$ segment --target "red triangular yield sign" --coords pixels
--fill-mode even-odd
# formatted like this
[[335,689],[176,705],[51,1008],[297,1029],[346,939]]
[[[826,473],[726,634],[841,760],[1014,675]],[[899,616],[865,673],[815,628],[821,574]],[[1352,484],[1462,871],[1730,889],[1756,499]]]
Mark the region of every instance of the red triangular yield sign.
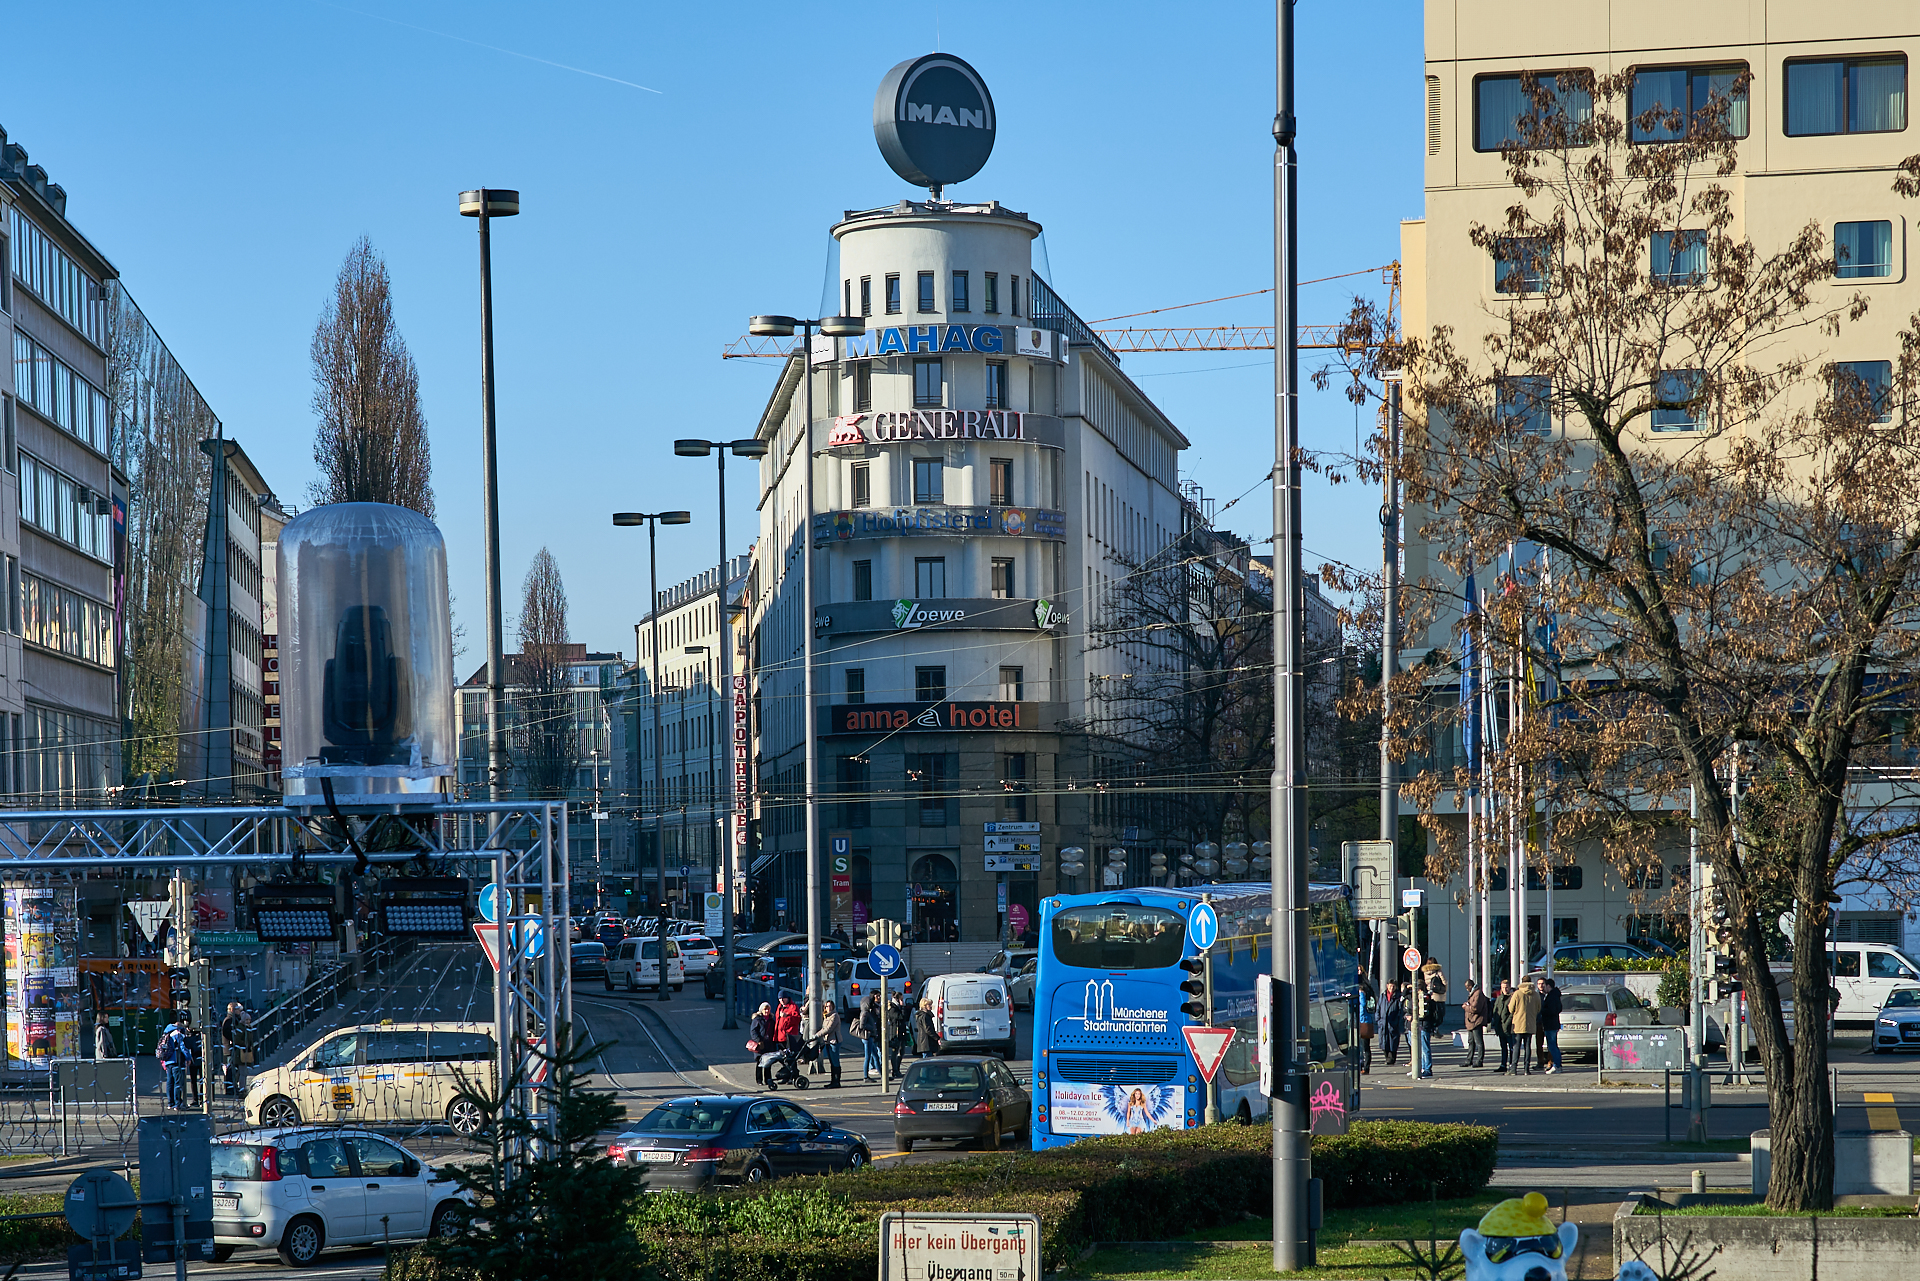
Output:
[[1224,1058],[1225,1052],[1237,1034],[1237,1029],[1229,1027],[1188,1026],[1182,1029],[1190,1051],[1205,1081],[1210,1084]]
[[476,922],[472,927],[493,969],[497,973],[500,967],[499,930],[497,924]]

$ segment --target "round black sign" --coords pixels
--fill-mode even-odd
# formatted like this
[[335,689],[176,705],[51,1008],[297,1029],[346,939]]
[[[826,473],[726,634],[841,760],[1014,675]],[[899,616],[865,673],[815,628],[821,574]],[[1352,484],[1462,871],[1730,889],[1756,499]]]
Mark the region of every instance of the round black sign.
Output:
[[896,65],[882,81],[874,105],[874,131],[882,155],[897,174],[915,185],[937,188],[967,179],[982,169],[992,150],[996,126],[993,102],[982,77],[964,60],[948,54],[931,54]]

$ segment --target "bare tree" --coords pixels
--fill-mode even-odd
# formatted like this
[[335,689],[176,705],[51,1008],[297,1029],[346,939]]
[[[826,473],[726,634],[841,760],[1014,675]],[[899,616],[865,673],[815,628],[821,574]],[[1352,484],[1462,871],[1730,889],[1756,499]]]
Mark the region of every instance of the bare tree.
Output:
[[391,282],[383,261],[363,235],[349,251],[337,277],[335,290],[315,329],[311,349],[316,384],[312,404],[318,420],[313,451],[322,478],[309,489],[313,503],[378,502],[408,507],[430,518],[434,515],[429,440],[419,401],[417,370],[395,323]]
[[557,799],[564,796],[580,757],[568,667],[570,652],[567,595],[557,561],[544,546],[535,554],[523,584],[523,606],[519,621],[518,706],[516,737],[530,796],[535,799]]
[[[1687,843],[1689,818],[1717,883],[1705,925],[1738,966],[1764,1068],[1774,1137],[1768,1204],[1797,1211],[1831,1206],[1834,1163],[1825,1027],[1830,980],[1825,942],[1840,888],[1861,873],[1912,884],[1910,771],[1876,769],[1911,749],[1894,727],[1911,714],[1920,664],[1920,536],[1911,501],[1920,484],[1920,419],[1907,400],[1920,366],[1914,325],[1900,334],[1889,382],[1832,361],[1825,348],[1868,310],[1865,296],[1832,291],[1836,262],[1817,223],[1766,251],[1741,234],[1727,181],[1739,163],[1721,95],[1690,121],[1675,114],[1624,118],[1632,73],[1595,79],[1526,77],[1531,107],[1504,153],[1516,195],[1502,222],[1434,252],[1492,254],[1502,285],[1478,335],[1436,331],[1374,348],[1383,364],[1402,368],[1413,412],[1399,469],[1422,534],[1454,575],[1503,567],[1472,644],[1492,648],[1520,709],[1491,767],[1518,811],[1551,819],[1553,855],[1534,845],[1527,857],[1555,862],[1574,844],[1598,845],[1631,886],[1636,870]],[[1436,688],[1467,648],[1440,628],[1435,663],[1401,678],[1395,728],[1414,752]],[[1459,868],[1458,830],[1442,813],[1472,782],[1461,769],[1426,768],[1412,787],[1442,843],[1441,877]],[[1781,917],[1791,920],[1792,1028],[1768,953]],[[1363,349],[1381,334],[1380,315],[1361,303],[1346,336]],[[1427,602],[1457,587],[1425,583]]]

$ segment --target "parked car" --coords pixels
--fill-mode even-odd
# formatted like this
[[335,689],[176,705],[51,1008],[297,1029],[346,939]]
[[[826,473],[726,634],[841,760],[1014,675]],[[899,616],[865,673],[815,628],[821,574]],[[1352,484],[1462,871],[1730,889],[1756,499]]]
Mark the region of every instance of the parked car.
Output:
[[1022,970],[1028,962],[1037,958],[1039,950],[1031,948],[1006,949],[995,953],[988,963],[980,968],[979,972],[997,974],[1009,979]]
[[933,1000],[933,1011],[942,1051],[964,1054],[989,1053],[1004,1059],[1017,1057],[1014,1028],[1009,1005],[1007,981],[1002,976],[974,973],[937,975],[927,980],[924,995]]
[[469,1197],[423,1160],[391,1140],[364,1129],[314,1126],[237,1131],[212,1140],[213,1259],[224,1262],[243,1244],[274,1249],[287,1267],[311,1267],[325,1246],[366,1244],[454,1235],[463,1228],[469,1212]]
[[718,944],[703,934],[690,933],[676,936],[675,940],[682,957],[688,977],[705,974],[709,967],[718,962],[719,954]]
[[1017,1010],[1033,1011],[1035,1004],[1035,987],[1037,980],[1037,958],[1027,961],[1019,971],[1008,981],[1008,997],[1010,1005]]
[[[868,993],[880,989],[881,979],[865,957],[840,961],[835,969],[835,998],[838,1008],[845,1011],[856,1010]],[[913,989],[912,980],[903,967],[887,977],[886,984],[889,991],[910,995]]]
[[893,1111],[896,1142],[902,1152],[911,1152],[915,1141],[937,1139],[975,1140],[984,1148],[1000,1148],[1007,1137],[1030,1133],[1030,1098],[1013,1074],[999,1059],[985,1056],[944,1056],[911,1064],[898,1091]]
[[[710,1000],[724,997],[725,967],[716,959],[707,969],[702,978],[703,995]],[[734,973],[737,984],[745,983],[764,959],[754,953],[744,953],[736,952],[733,957]]]
[[323,1117],[338,1122],[384,1124],[445,1122],[462,1137],[477,1133],[485,1117],[465,1092],[488,1094],[499,1087],[493,1024],[449,1022],[407,1022],[357,1026],[336,1030],[288,1059],[282,1067],[257,1069],[249,1082],[243,1106],[248,1124],[281,1129]]
[[1657,1011],[1648,1006],[1625,985],[1616,983],[1562,984],[1560,988],[1562,1001],[1561,1026],[1558,1040],[1562,1053],[1598,1054],[1600,1029],[1613,1026],[1651,1026],[1659,1022]]
[[1877,1022],[1879,1012],[1897,989],[1920,983],[1920,966],[1897,947],[1883,943],[1841,942],[1829,945],[1828,958],[1832,982],[1841,995],[1833,1016],[1835,1022],[1852,1023]]
[[1876,1016],[1872,1050],[1877,1054],[1892,1051],[1920,1051],[1920,987],[1903,987],[1891,992]]
[[573,944],[570,951],[570,974],[573,979],[588,979],[595,978],[604,980],[607,976],[607,960],[608,950],[605,945],[597,942],[583,942]]
[[[623,987],[628,991],[638,991],[645,987],[658,990],[661,980],[660,958],[662,939],[641,937],[624,939],[611,951],[605,978],[607,990]],[[670,938],[664,941],[667,959],[666,980],[675,992],[684,988],[685,970],[675,942]]]
[[866,1141],[860,1134],[824,1123],[787,1100],[741,1095],[703,1095],[675,1098],[656,1105],[636,1126],[618,1136],[606,1149],[612,1161],[641,1167],[647,1190],[699,1191],[717,1184],[760,1183],[785,1175],[861,1169],[873,1159]]
[[[1637,944],[1604,942],[1563,943],[1554,948],[1555,967],[1562,967],[1572,963],[1608,959],[1638,960],[1659,959],[1647,948]],[[1545,970],[1546,959],[1544,952],[1532,962],[1531,970]]]

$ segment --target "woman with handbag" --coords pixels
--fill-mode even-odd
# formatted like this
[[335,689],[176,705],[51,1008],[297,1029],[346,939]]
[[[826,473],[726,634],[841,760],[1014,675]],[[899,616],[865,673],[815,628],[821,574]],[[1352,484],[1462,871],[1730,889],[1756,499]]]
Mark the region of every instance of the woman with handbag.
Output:
[[1361,1074],[1370,1074],[1373,1060],[1373,1043],[1379,999],[1365,973],[1361,971],[1357,978],[1356,1018],[1357,1034],[1362,1051]]

